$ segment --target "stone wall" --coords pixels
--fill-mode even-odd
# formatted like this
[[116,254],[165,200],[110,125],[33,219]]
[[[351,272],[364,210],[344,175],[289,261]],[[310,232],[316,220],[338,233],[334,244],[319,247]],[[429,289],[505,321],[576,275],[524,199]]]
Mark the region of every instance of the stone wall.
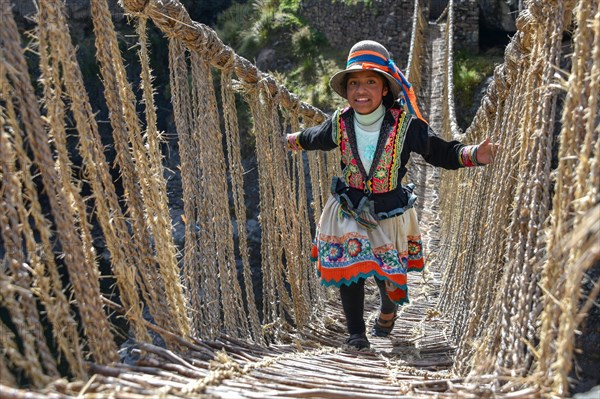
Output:
[[342,5],[340,1],[332,0],[303,0],[301,4],[301,14],[318,30],[325,35],[331,45],[345,55],[356,41],[367,39],[376,40],[382,44],[392,53],[392,57],[398,66],[404,68],[408,60],[408,51],[410,44],[413,8],[411,0],[375,0],[368,2],[358,2],[354,5]]
[[[353,5],[342,5],[339,0],[302,0],[301,5],[301,14],[318,30],[325,35],[331,45],[335,48],[339,48],[345,54],[355,42],[366,39],[376,40],[385,46],[391,53],[396,63],[402,68],[406,68],[412,28],[413,0],[383,0],[359,1]],[[456,0],[455,21],[456,25],[455,36],[455,49],[465,48],[474,51],[478,50],[479,30],[479,12],[476,0]],[[425,0],[425,11],[428,16],[429,0]]]
[[454,46],[455,50],[467,50],[476,53],[479,51],[479,18],[480,12],[477,0],[455,0],[454,4],[455,6],[454,14],[455,18],[454,41]]

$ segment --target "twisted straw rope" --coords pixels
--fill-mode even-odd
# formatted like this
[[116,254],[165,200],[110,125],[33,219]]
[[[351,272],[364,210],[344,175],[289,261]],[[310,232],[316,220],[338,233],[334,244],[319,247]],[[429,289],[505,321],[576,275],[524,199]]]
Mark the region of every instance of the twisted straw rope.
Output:
[[[1,158],[6,162],[11,159],[20,165],[20,176],[24,189],[24,204],[28,208],[20,207],[21,228],[26,242],[37,289],[37,294],[44,305],[48,318],[53,326],[53,333],[58,345],[69,364],[72,373],[80,378],[84,378],[86,374],[83,368],[83,358],[78,335],[76,323],[69,308],[69,303],[64,293],[61,280],[53,254],[51,239],[50,223],[43,215],[38,193],[33,181],[32,171],[34,166],[26,153],[22,135],[13,103],[9,101],[6,105],[7,120],[0,114],[2,128],[11,132],[7,135],[14,141],[13,149],[17,155],[3,154]],[[35,241],[33,230],[29,225],[28,216],[33,220],[41,242],[39,248]],[[11,98],[8,91],[9,85],[2,84],[2,98]],[[3,72],[1,81],[7,81]],[[0,68],[4,71],[3,64]]]
[[[106,244],[112,258],[112,266],[116,276],[123,305],[133,313],[132,324],[138,340],[143,341],[150,341],[145,327],[140,323],[142,312],[138,293],[135,284],[136,279],[135,254],[130,245],[124,246],[122,242],[131,240],[108,167],[103,151],[103,146],[84,85],[83,78],[75,57],[75,50],[70,39],[62,2],[49,1],[40,5],[39,22],[38,28],[41,52],[42,78],[45,89],[46,105],[52,118],[52,123],[59,127],[63,126],[63,135],[65,120],[65,106],[61,98],[61,85],[65,86],[64,96],[70,100],[69,106],[72,112],[79,134],[79,150],[84,162],[84,176],[91,186],[93,192],[95,213],[103,231]],[[58,72],[63,69],[62,77]],[[54,108],[57,112],[50,112]]]
[[[17,383],[14,376],[10,370],[4,355],[0,356],[0,384],[6,385],[10,387],[17,387]],[[0,352],[5,353],[6,351],[4,341],[6,338],[3,334],[0,340]],[[0,333],[4,334],[3,333],[2,329],[6,327],[2,326],[4,327],[0,327]]]
[[[543,301],[539,368],[541,373],[552,381],[553,391],[563,395],[568,392],[568,377],[572,364],[574,334],[581,320],[578,309],[581,300],[580,284],[583,273],[600,259],[598,245],[592,245],[582,236],[590,233],[581,233],[590,230],[588,217],[600,201],[598,191],[600,146],[598,117],[600,113],[597,96],[600,84],[600,10],[596,1],[582,1],[577,4],[576,13],[577,30],[575,34],[572,72],[566,85],[567,91],[562,119],[558,170],[551,222],[548,228],[548,258],[545,263],[541,286],[548,293]],[[591,293],[587,303],[598,295]],[[556,303],[555,298],[562,298],[561,303]],[[562,275],[568,275],[569,279],[562,279]]]
[[[127,177],[125,182],[131,217],[137,219],[134,224],[139,228],[137,232],[144,241],[153,243],[147,247],[155,251],[155,260],[159,267],[169,310],[167,315],[158,314],[154,316],[166,324],[169,318],[171,326],[183,336],[189,336],[190,326],[186,311],[187,306],[179,276],[175,248],[172,237],[172,229],[168,211],[168,202],[166,192],[166,184],[163,176],[156,143],[151,131],[147,145],[142,140],[141,128],[135,107],[135,96],[127,79],[109,10],[105,0],[92,0],[91,8],[96,39],[97,56],[101,66],[101,71],[106,88],[105,93],[115,136],[116,149],[119,155],[119,163]],[[149,259],[153,256],[147,252],[143,258]],[[152,103],[146,102],[147,109],[152,108]],[[157,211],[148,215],[145,209]],[[162,308],[159,304],[155,304],[155,311]],[[134,176],[139,182],[132,180]],[[136,198],[141,193],[141,199]]]
[[244,171],[241,159],[241,146],[232,77],[232,67],[225,66],[221,73],[221,95],[222,99],[227,143],[227,152],[232,185],[232,194],[234,203],[239,245],[239,251],[242,261],[246,301],[251,332],[253,339],[258,342],[262,341],[259,316],[254,293],[253,281],[250,267],[248,241],[246,227],[246,208],[244,200],[244,186],[243,177]]
[[90,348],[95,360],[100,363],[109,363],[117,358],[116,348],[109,331],[109,325],[100,300],[99,278],[97,265],[90,257],[91,247],[83,248],[86,225],[79,225],[82,229],[78,231],[77,215],[76,210],[69,206],[72,202],[65,192],[75,193],[74,188],[59,186],[60,178],[56,170],[54,161],[44,129],[32,86],[30,82],[26,63],[19,45],[20,41],[15,23],[11,12],[4,19],[4,28],[0,33],[3,45],[3,61],[9,66],[7,75],[14,91],[12,101],[16,101],[24,131],[27,135],[35,161],[39,168],[44,188],[47,193],[55,223],[57,227],[56,233],[64,251],[64,261],[67,266],[76,298],[79,302],[79,309]]
[[192,54],[193,88],[197,94],[197,106],[195,119],[198,124],[194,133],[200,142],[200,166],[203,174],[202,188],[205,201],[203,205],[206,217],[199,227],[207,230],[212,244],[211,248],[219,278],[222,311],[225,331],[235,336],[247,337],[248,327],[247,320],[243,313],[243,307],[238,302],[242,298],[241,291],[237,276],[237,270],[234,253],[233,230],[229,213],[225,158],[222,145],[222,134],[220,130],[216,96],[212,80],[210,66],[207,62],[196,54]]
[[422,85],[421,79],[422,61],[424,56],[423,51],[425,39],[425,26],[426,22],[421,1],[417,0],[413,0],[413,9],[411,38],[409,48],[409,53],[406,70],[407,72],[407,77],[414,89],[415,93],[420,93]]
[[[474,210],[463,216],[464,211],[451,208],[452,201],[444,201],[444,229],[449,244],[447,253],[467,251],[481,254],[478,259],[486,261],[475,269],[469,267],[474,261],[466,256],[459,256],[460,270],[453,265],[446,278],[442,302],[457,322],[455,332],[459,345],[457,369],[480,374],[494,370],[501,373],[510,368],[516,376],[531,369],[531,362],[545,366],[544,373],[552,373],[556,392],[567,393],[567,373],[571,365],[572,343],[576,295],[569,301],[572,310],[565,314],[553,299],[565,294],[547,294],[561,289],[575,293],[581,283],[581,269],[573,270],[574,282],[566,288],[559,284],[564,269],[556,268],[552,277],[544,277],[548,285],[545,293],[538,288],[539,277],[550,272],[543,256],[545,244],[543,233],[549,213],[550,162],[555,99],[557,94],[553,88],[555,68],[559,61],[562,31],[568,27],[573,2],[557,2],[551,3],[531,2],[530,9],[521,14],[517,22],[519,31],[507,49],[504,65],[496,68],[494,84],[490,86],[476,119],[467,132],[467,137],[490,127],[499,134],[502,147],[519,149],[518,161],[501,153],[494,165],[488,166],[484,175],[503,173],[505,184],[475,190],[472,195],[485,197],[483,203],[474,202],[462,209],[488,209],[479,217]],[[592,142],[597,146],[597,128],[587,119],[587,123],[563,122],[563,128],[587,133],[587,146],[573,145],[572,152],[581,148],[587,155],[558,155],[565,165],[576,165],[582,179],[580,187],[582,198],[593,199],[597,192],[588,181],[598,182],[598,175],[586,160],[593,158]],[[458,226],[474,217],[489,221],[482,245],[468,238],[451,239]],[[556,214],[551,220],[569,220],[569,200],[557,205],[556,199],[566,198],[562,190],[577,184],[559,165],[558,175],[561,185],[556,186],[553,209]],[[598,80],[583,73],[573,74],[570,83],[574,93],[588,93],[588,87],[598,87]],[[598,102],[580,104],[580,95],[572,104],[566,103],[563,115],[584,115],[571,111],[578,106],[597,114]],[[474,289],[467,310],[452,289],[457,286]],[[547,312],[540,330],[534,327],[540,311],[539,297],[545,298]],[[585,255],[590,250],[563,259],[554,256],[553,265],[572,262]],[[551,343],[559,330],[563,338],[557,344],[565,355],[557,356],[558,351]],[[531,344],[536,337],[541,337],[541,349],[535,357]],[[505,238],[502,226],[506,226],[509,211],[511,227],[509,236]],[[573,228],[562,221],[563,232],[551,233],[562,237]],[[466,229],[473,236],[481,224],[471,224]],[[444,190],[451,192],[461,185],[444,183]],[[580,19],[578,29],[595,26]],[[503,203],[502,199],[515,195],[515,204]],[[562,330],[557,328],[558,314],[563,314]],[[506,248],[504,256],[499,256],[498,246]],[[474,279],[463,274],[476,273],[480,274]],[[576,52],[574,60],[587,58]],[[472,183],[459,190],[471,191]],[[476,186],[486,187],[486,181],[479,181]],[[522,132],[520,138],[514,135],[515,130]],[[594,53],[588,46],[584,54]],[[553,32],[550,36],[546,33],[549,26]],[[563,132],[560,136],[565,140],[568,135]],[[488,113],[495,108],[499,114]],[[530,153],[536,154],[533,159],[528,158]],[[499,282],[500,286],[494,287],[493,282]],[[587,36],[588,44],[594,40]],[[464,176],[457,179],[469,180]]]
[[[8,205],[22,203],[20,196],[20,184],[14,165],[14,152],[10,149],[8,135],[3,132],[0,138],[0,154],[3,158],[1,195],[3,200],[0,206],[0,220],[2,228],[1,234],[6,250],[6,258],[8,270],[4,271],[8,284],[16,288],[7,287],[0,300],[2,304],[8,311],[11,319],[22,341],[23,353],[29,361],[24,364],[16,358],[14,359],[26,372],[36,386],[41,387],[51,379],[57,377],[56,363],[51,355],[43,337],[43,333],[32,292],[30,291],[31,281],[25,262],[24,252],[18,232],[20,222],[17,207]],[[7,342],[12,342],[12,332]]]
[[[216,286],[216,275],[207,275],[206,278],[201,278],[205,269],[197,267],[200,256],[199,242],[206,242],[200,239],[200,235],[196,228],[199,220],[195,210],[200,209],[201,192],[195,192],[196,182],[201,181],[201,173],[199,169],[197,142],[193,140],[191,133],[193,124],[192,103],[191,95],[188,85],[188,68],[186,62],[187,54],[184,47],[180,41],[172,38],[169,42],[169,60],[171,95],[171,99],[173,106],[175,124],[177,129],[181,162],[180,168],[182,179],[183,198],[185,219],[185,245],[183,257],[183,272],[186,285],[186,292],[190,305],[193,336],[199,336],[201,327],[204,333],[214,334],[210,332],[216,328],[215,323],[210,316],[209,311],[210,307],[202,306],[202,297],[207,301],[212,300],[212,288]],[[199,296],[201,280],[208,288],[203,294]]]
[[[551,122],[554,118],[554,66],[559,62],[559,37],[568,24],[573,3],[532,1],[518,21],[519,31],[507,49],[504,66],[495,70],[495,83],[491,85],[466,139],[478,138],[492,128],[504,148],[519,150],[517,157],[505,150],[482,174],[471,169],[443,179],[442,191],[465,194],[457,203],[446,195],[442,200],[445,230],[443,248],[452,260],[444,294],[449,311],[455,315],[454,334],[466,359],[456,365],[462,371],[505,373],[509,367],[516,376],[532,371],[531,361],[546,379],[538,382],[545,387],[552,381],[554,391],[562,395],[568,391],[567,376],[572,363],[572,339],[584,313],[598,293],[597,287],[580,309],[579,287],[585,270],[598,261],[597,226],[589,223],[591,212],[597,211],[599,178],[598,167],[599,142],[598,107],[600,36],[599,6],[591,0],[578,3],[575,60],[592,60],[574,64],[563,119],[563,130],[551,223],[545,225],[549,211]],[[263,237],[266,294],[265,321],[279,326],[286,311],[301,325],[307,318],[303,300],[298,298],[311,284],[292,286],[290,298],[284,281],[301,277],[302,273],[291,264],[309,247],[293,244],[286,247],[286,240],[307,237],[307,224],[299,225],[289,210],[294,207],[309,218],[300,201],[303,191],[302,176],[290,175],[303,171],[302,158],[284,159],[272,131],[281,132],[277,106],[282,104],[282,93],[270,79],[264,77],[253,82],[244,81],[254,119],[259,160]],[[210,33],[195,45],[204,50],[190,54],[194,83],[191,109],[180,103],[191,96],[186,82],[188,70],[182,45],[172,42],[172,63],[180,69],[173,81],[181,86],[177,94],[179,126],[187,124],[186,134],[206,126],[195,121],[205,105],[214,111],[214,96],[207,59],[222,62],[222,69],[232,68],[234,56],[227,58]],[[38,116],[31,92],[20,87],[27,81],[21,60],[3,59],[3,81],[9,81],[12,91],[9,104],[16,103],[25,127],[51,198],[60,191],[48,176],[60,178],[52,169],[54,163],[49,149],[34,141],[44,129],[30,115]],[[136,137],[131,140],[136,160],[123,161],[127,148],[120,154],[121,162],[135,166],[145,185],[154,184],[146,175],[160,164],[155,126],[149,127],[147,139],[153,150],[144,154]],[[57,205],[67,204],[65,194],[52,202],[61,241],[72,232],[77,239],[76,222],[86,240],[86,218],[81,199],[76,198],[77,210],[67,209],[66,216],[57,213]],[[327,194],[326,182],[334,171],[332,155],[308,157],[317,208],[321,208]],[[123,88],[122,102],[128,117],[115,123],[140,134],[131,112],[131,97],[126,87],[105,77],[111,88]],[[192,185],[207,176],[226,175],[223,163],[191,170]],[[65,184],[73,197],[79,188],[71,182],[65,150],[58,149]],[[20,203],[18,181],[10,180],[3,190],[10,204]],[[149,67],[142,53],[148,116],[152,119]],[[3,224],[16,226],[23,214],[24,206],[17,211],[2,212]],[[216,184],[196,203],[201,211],[202,200],[220,198],[226,190]],[[144,212],[156,208],[140,203],[133,211],[144,231]],[[49,113],[55,119],[64,119],[60,102],[52,96],[61,92],[57,84],[57,93],[49,93],[57,108]],[[544,298],[541,329],[533,329],[540,309],[534,306],[540,297]],[[291,125],[298,126],[297,107],[285,108]],[[541,342],[535,359],[528,340],[540,336]],[[59,125],[51,124],[58,146],[64,146]],[[197,218],[226,217],[221,207]],[[216,231],[212,225],[207,237],[212,248],[216,248]],[[189,134],[194,149],[205,151],[196,134]],[[179,26],[176,30],[197,38],[198,30]],[[7,41],[3,30],[2,44],[13,51],[15,34]],[[207,120],[208,129],[217,138],[216,118]],[[6,285],[8,277],[2,273],[3,294],[18,285]],[[234,329],[244,321],[228,319],[223,324]],[[32,369],[31,373],[44,380],[48,372]],[[453,12],[449,9],[448,41],[451,36]],[[18,351],[10,361],[15,365],[24,359]],[[231,277],[221,263],[220,279]],[[189,229],[195,232],[195,223],[186,223],[186,243]],[[2,343],[4,352],[15,342],[8,339]],[[28,252],[35,258],[31,239],[27,240]],[[582,242],[581,247],[566,251],[560,249]],[[94,356],[99,347],[97,341],[90,340]],[[7,239],[18,242],[14,232],[6,232]],[[143,195],[160,200],[160,191]],[[129,4],[145,7],[145,2],[129,0]],[[160,243],[170,245],[169,237],[159,237]],[[507,265],[505,260],[514,255],[517,261]],[[214,332],[222,327],[215,316]],[[231,244],[225,243],[225,249],[231,258]],[[553,298],[566,298],[563,304],[556,304]],[[85,260],[86,253],[79,252],[76,259]],[[501,178],[509,181],[503,184],[491,184]],[[552,27],[554,33],[548,38],[546,27]],[[22,255],[16,252],[9,257],[19,260]],[[552,255],[544,260],[544,248]],[[204,251],[191,253],[197,256],[206,256]],[[514,194],[515,202],[504,200]],[[541,277],[543,292],[537,289]],[[565,281],[563,264],[569,274]],[[13,115],[11,125],[19,125]],[[286,199],[280,192],[292,193]],[[164,279],[177,278],[166,273]],[[222,303],[230,301],[224,293]],[[148,228],[153,232],[160,223]],[[75,287],[76,295],[84,289]],[[218,291],[213,296],[221,302]],[[549,238],[545,243],[544,227]]]
[[[284,273],[287,282],[290,286],[293,315],[297,328],[304,328],[309,323],[308,312],[310,305],[310,297],[307,291],[302,290],[303,282],[300,278],[302,263],[299,256],[301,243],[300,239],[301,221],[298,217],[293,196],[294,188],[289,186],[293,183],[293,178],[288,174],[286,150],[283,146],[277,144],[277,136],[271,141],[273,162],[271,166],[275,205],[277,212],[277,220],[281,234],[281,240],[280,244],[285,258]],[[273,107],[270,113],[270,132],[281,132],[285,130],[281,127],[277,108]],[[274,105],[278,99],[274,98]]]
[[[52,379],[44,373],[37,357],[34,352],[33,357],[27,357],[27,353],[21,355],[15,334],[0,320],[0,349],[2,352],[2,357],[7,359],[9,368],[15,370],[23,370],[30,379],[35,387],[42,387],[48,384]],[[9,309],[16,309],[20,306],[14,300],[16,290],[13,284],[3,276],[0,285],[2,288],[2,304]],[[1,374],[3,384],[5,377],[8,383],[15,381],[14,375],[10,371],[6,374]],[[15,320],[20,323],[20,317]],[[23,333],[19,331],[19,337]],[[25,352],[29,349],[25,348]]]
[[[279,219],[282,204],[276,202],[275,182],[273,169],[275,165],[272,149],[272,120],[275,107],[268,92],[267,83],[263,82],[255,88],[247,88],[247,99],[254,121],[254,133],[256,140],[256,151],[258,166],[260,197],[261,252],[262,257],[263,287],[263,325],[276,325],[281,322],[279,315],[284,315],[284,309],[292,309],[291,299],[284,285],[283,276],[283,267],[281,253],[283,249],[281,238]],[[268,339],[274,339],[273,332],[265,331]]]

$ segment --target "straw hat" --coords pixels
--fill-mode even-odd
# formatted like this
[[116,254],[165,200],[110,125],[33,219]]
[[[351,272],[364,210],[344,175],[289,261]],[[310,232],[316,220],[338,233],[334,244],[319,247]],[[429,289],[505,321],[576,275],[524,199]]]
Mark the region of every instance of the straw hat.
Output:
[[398,98],[399,94],[402,89],[399,79],[395,78],[391,73],[396,74],[397,69],[386,48],[378,42],[370,40],[364,40],[355,44],[351,49],[348,56],[346,69],[335,73],[331,78],[329,84],[334,91],[344,98],[347,98],[346,87],[346,76],[351,73],[363,70],[372,70],[377,72],[383,76],[387,81],[391,92],[394,99]]

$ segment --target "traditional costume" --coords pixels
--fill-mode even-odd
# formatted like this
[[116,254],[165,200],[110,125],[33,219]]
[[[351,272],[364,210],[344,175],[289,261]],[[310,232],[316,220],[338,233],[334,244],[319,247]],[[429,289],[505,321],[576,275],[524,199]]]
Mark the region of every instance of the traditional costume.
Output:
[[[346,69],[335,74],[330,81],[330,86],[343,97],[347,98],[347,80],[351,73],[371,69],[385,79],[387,89],[379,93],[380,105],[374,110],[362,115],[351,108],[338,110],[322,124],[286,136],[290,150],[328,150],[338,149],[341,153],[341,174],[332,180],[331,196],[324,206],[317,229],[312,253],[323,284],[339,287],[350,336],[348,343],[358,348],[368,347],[369,343],[364,334],[364,280],[371,275],[375,277],[382,295],[381,313],[395,313],[398,305],[408,301],[407,273],[411,271],[421,271],[424,266],[422,243],[417,216],[413,207],[417,199],[412,184],[402,184],[411,152],[421,154],[429,164],[447,169],[476,165],[476,146],[467,146],[457,141],[444,141],[432,131],[419,112],[412,88],[391,59],[386,49],[379,43],[367,40],[357,43],[350,52]],[[375,323],[374,335],[387,335],[393,326],[393,321],[391,327],[384,328]]]

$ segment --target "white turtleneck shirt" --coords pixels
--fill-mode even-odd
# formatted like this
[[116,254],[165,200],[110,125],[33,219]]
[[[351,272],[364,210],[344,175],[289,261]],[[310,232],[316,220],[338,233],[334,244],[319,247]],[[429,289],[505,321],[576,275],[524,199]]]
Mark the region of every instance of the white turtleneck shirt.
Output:
[[382,103],[380,106],[371,113],[363,115],[356,112],[354,114],[354,125],[357,143],[357,147],[361,162],[366,172],[369,173],[376,150],[380,131],[385,112],[385,108]]

